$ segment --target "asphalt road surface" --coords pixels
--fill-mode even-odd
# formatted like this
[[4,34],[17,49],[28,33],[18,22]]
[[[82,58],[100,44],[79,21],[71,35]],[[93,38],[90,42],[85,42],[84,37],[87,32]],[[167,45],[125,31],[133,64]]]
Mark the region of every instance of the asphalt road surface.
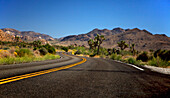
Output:
[[[170,98],[170,75],[165,75],[150,71],[146,69],[143,71],[137,69],[128,65],[124,64],[111,60],[107,59],[93,58],[86,58],[87,60],[86,62],[78,65],[71,68],[41,75],[21,80],[0,85],[0,98],[10,98],[8,97],[17,98],[49,98],[79,98],[117,98],[115,97],[136,98],[142,97],[149,98],[153,97],[164,98]],[[0,66],[0,78],[3,79],[8,77],[20,75],[52,68],[64,66],[75,63],[81,61],[81,59],[76,57],[71,57],[63,56],[63,58],[59,60],[55,60],[42,62],[38,62],[26,64],[18,64],[17,67],[13,65],[6,65]]]

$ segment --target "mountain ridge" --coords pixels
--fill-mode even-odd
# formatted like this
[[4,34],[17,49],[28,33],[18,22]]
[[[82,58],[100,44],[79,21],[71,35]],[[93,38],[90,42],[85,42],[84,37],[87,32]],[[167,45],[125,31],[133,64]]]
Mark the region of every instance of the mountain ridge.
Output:
[[43,39],[48,40],[54,40],[54,38],[46,34],[43,34],[32,31],[20,31],[15,29],[9,28],[2,28],[1,30],[7,33],[8,34],[15,36],[19,36],[22,40],[27,41],[31,41]]
[[89,32],[84,34],[74,35],[67,36],[62,38],[63,39],[58,39],[61,41],[56,44],[59,45],[72,45],[70,44],[84,45],[88,47],[88,43],[86,42],[90,39],[93,39],[97,34],[104,35],[106,39],[103,43],[102,46],[106,48],[118,48],[117,43],[118,42],[122,40],[126,41],[126,43],[131,44],[133,43],[136,44],[136,49],[141,50],[149,50],[151,49],[156,50],[161,48],[162,49],[166,49],[170,50],[170,37],[169,37],[164,34],[153,34],[146,30],[145,29],[141,30],[137,28],[129,29],[123,29],[119,27],[111,30],[105,29],[98,29],[96,28]]

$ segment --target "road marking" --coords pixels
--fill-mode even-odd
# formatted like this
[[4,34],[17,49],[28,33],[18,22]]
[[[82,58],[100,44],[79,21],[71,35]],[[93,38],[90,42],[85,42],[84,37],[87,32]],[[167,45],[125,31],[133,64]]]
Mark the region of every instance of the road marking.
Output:
[[131,64],[127,64],[133,67],[142,71],[143,71],[145,70],[141,68]]
[[0,80],[0,85],[7,83],[16,81],[28,78],[37,76],[49,73],[58,71],[70,68],[76,66],[85,62],[86,62],[86,59],[84,58],[82,58],[82,61],[72,64],[64,66],[57,68],[50,69],[37,72],[27,74],[16,76],[3,79]]
[[128,64],[120,61],[114,60],[117,62],[126,64],[135,68],[139,70],[143,71],[145,70],[132,64]]

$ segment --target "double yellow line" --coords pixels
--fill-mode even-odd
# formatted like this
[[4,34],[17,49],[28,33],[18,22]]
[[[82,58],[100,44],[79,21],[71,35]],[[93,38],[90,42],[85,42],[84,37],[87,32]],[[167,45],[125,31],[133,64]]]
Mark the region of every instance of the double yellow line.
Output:
[[7,83],[16,81],[28,78],[37,76],[49,73],[61,70],[67,69],[75,66],[83,63],[87,61],[86,60],[85,58],[82,58],[82,61],[78,62],[77,63],[64,66],[57,68],[50,69],[37,72],[27,74],[16,76],[3,79],[0,80],[0,85]]

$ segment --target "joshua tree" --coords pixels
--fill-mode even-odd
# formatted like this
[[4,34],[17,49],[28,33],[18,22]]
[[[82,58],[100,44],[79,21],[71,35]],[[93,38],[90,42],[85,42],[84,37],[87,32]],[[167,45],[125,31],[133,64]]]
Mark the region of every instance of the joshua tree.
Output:
[[135,45],[136,44],[132,44],[130,47],[130,49],[133,54],[134,56],[135,54],[135,47],[134,49]]
[[94,40],[92,39],[91,38],[88,42],[88,43],[90,47],[90,49],[93,49],[94,47]]
[[95,38],[98,49],[97,47],[97,54],[99,54],[99,52],[100,46],[105,39],[106,38],[102,35],[97,34],[97,36]]
[[90,49],[96,49],[97,46],[97,54],[99,54],[99,52],[100,46],[105,39],[103,35],[101,35],[97,34],[97,36],[93,39],[95,40],[91,39],[89,40],[88,43],[90,47]]
[[125,43],[125,41],[121,41],[117,43],[118,45],[121,49],[121,50],[125,50],[123,49],[128,48],[128,44]]

